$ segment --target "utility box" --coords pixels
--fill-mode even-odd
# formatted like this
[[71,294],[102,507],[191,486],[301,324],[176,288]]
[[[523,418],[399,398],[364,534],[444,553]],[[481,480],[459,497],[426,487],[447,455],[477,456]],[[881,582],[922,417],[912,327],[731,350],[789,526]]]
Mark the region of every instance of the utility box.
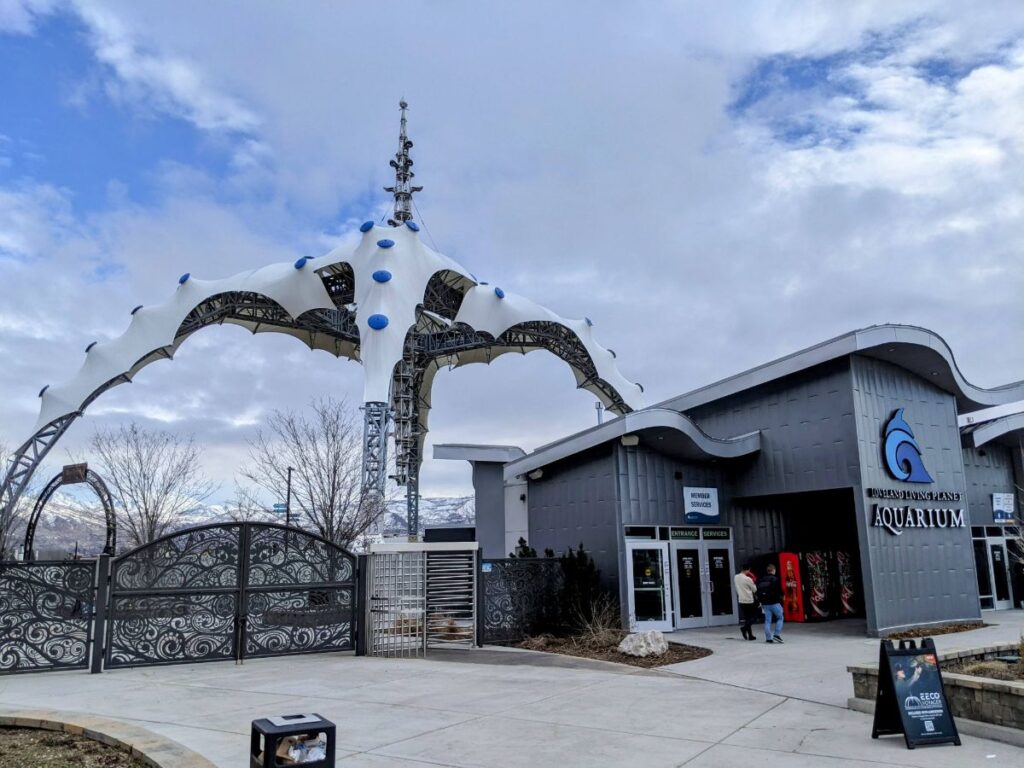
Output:
[[250,755],[250,768],[278,768],[282,766],[303,766],[307,768],[335,768],[336,728],[334,723],[313,713],[285,715],[252,720]]

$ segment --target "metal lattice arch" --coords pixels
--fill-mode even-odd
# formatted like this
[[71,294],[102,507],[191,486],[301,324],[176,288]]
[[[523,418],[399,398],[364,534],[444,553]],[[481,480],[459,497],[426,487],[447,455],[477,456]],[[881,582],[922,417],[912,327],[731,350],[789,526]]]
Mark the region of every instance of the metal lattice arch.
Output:
[[527,299],[480,281],[458,263],[422,243],[416,223],[408,220],[381,227],[368,221],[355,248],[339,248],[323,256],[272,265],[219,280],[203,280],[183,275],[173,296],[161,305],[135,307],[128,329],[120,338],[88,345],[81,370],[68,382],[42,389],[40,413],[30,438],[16,450],[0,487],[0,514],[10,516],[34,471],[55,443],[96,398],[116,385],[131,381],[137,372],[154,361],[169,358],[191,334],[207,326],[232,322],[256,332],[278,332],[296,337],[311,347],[361,362],[364,368],[364,491],[383,493],[389,434],[394,438],[396,482],[407,489],[410,533],[417,531],[418,477],[434,375],[440,367],[487,362],[504,353],[548,350],[570,365],[578,386],[594,393],[614,413],[623,414],[642,405],[642,388],[619,374],[614,353],[595,342],[590,321],[567,319]]

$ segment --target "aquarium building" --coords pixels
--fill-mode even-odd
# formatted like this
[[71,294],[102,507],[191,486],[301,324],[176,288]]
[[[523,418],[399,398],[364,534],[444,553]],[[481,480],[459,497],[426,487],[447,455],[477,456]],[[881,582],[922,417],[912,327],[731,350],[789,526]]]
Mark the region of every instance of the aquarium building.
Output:
[[732,576],[742,562],[751,562],[756,570],[777,562],[785,584],[787,616],[800,622],[863,615],[870,636],[900,628],[981,619],[981,610],[1020,607],[1024,599],[1024,578],[1013,559],[1024,467],[1024,382],[984,390],[964,379],[946,342],[933,332],[917,327],[882,325],[855,331],[644,409],[633,411],[525,454],[494,446],[437,446],[437,457],[471,461],[477,497],[477,536],[488,558],[506,556],[521,535],[536,549],[561,551],[581,543],[591,552],[608,584],[620,595],[624,620],[637,629],[676,629],[736,622]]

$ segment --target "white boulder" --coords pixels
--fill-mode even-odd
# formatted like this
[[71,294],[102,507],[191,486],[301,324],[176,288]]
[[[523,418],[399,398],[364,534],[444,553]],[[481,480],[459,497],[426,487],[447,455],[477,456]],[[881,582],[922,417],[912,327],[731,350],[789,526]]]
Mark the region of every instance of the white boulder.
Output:
[[662,632],[653,630],[628,635],[619,644],[618,651],[624,654],[638,657],[659,656],[667,652],[669,646]]

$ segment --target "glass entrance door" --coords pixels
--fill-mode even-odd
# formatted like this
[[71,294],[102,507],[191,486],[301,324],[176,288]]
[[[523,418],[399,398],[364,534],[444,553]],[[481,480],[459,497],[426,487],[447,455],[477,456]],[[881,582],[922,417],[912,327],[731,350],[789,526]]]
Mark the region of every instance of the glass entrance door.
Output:
[[627,541],[627,563],[629,571],[629,586],[628,590],[630,631],[657,630],[668,631],[672,630],[672,622],[669,583],[669,546],[667,542],[645,541]]
[[707,625],[706,595],[706,581],[704,571],[701,544],[698,540],[691,542],[673,542],[672,549],[675,576],[673,593],[675,613],[675,628],[683,628],[701,627]]
[[[693,534],[693,540],[672,540],[671,545],[671,562],[674,569],[672,586],[675,628],[679,629],[730,624],[736,621],[736,603],[733,585],[733,548],[730,528],[704,528]],[[673,533],[684,534],[695,529],[672,529]]]
[[733,623],[735,618],[732,557],[732,543],[705,542],[709,606],[710,610],[709,625],[714,626]]
[[989,541],[989,553],[991,562],[996,609],[1008,609],[1012,607],[1012,602],[1010,594],[1009,575],[1009,569],[1007,563],[1005,544],[1001,541]]

